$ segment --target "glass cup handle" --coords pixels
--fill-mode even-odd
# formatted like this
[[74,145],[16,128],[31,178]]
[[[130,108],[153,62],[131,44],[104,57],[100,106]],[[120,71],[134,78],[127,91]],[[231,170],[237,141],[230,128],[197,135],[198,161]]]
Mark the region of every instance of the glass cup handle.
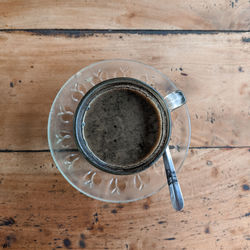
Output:
[[174,91],[169,94],[164,98],[170,111],[172,111],[180,107],[186,103],[186,99],[182,91],[178,90],[177,90],[175,91]]
[[[163,155],[163,159],[167,178],[169,189],[171,202],[173,207],[176,211],[179,211],[183,209],[184,205],[184,200],[180,186],[177,177],[175,169],[172,158],[170,152],[168,145]],[[184,95],[180,90],[177,90],[165,96],[165,100],[170,111],[172,111],[180,107],[186,103],[186,99]]]

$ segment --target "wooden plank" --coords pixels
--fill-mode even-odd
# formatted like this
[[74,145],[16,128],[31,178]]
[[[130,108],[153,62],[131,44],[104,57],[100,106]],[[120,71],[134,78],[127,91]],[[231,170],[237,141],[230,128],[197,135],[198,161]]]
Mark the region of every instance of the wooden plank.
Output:
[[158,0],[157,4],[153,1],[144,0],[140,1],[132,0],[127,1],[117,0],[106,1],[96,0],[97,1],[79,0],[70,1],[62,0],[43,1],[35,0],[5,0],[0,2],[0,29],[7,29],[18,28],[31,29],[35,28],[64,29],[167,29],[222,30],[226,29],[241,30],[250,30],[249,14],[250,10],[250,4],[248,0],[235,0],[203,1],[194,0],[184,1],[178,0],[174,1],[168,0]]
[[95,249],[195,249],[250,249],[250,237],[249,233],[250,223],[250,194],[249,188],[250,174],[249,170],[250,154],[249,149],[209,149],[205,150],[192,150],[179,176],[185,199],[185,210],[178,213],[172,209],[167,188],[147,199],[127,204],[117,205],[96,201],[81,194],[70,186],[55,167],[49,153],[1,153],[0,162],[0,246],[9,245],[13,249],[54,249],[58,247],[64,247]]
[[104,59],[117,58],[125,58],[134,59],[156,67],[174,81],[179,88],[183,90],[187,97],[191,117],[192,131],[191,146],[248,146],[250,139],[249,129],[250,121],[250,81],[250,45],[248,41],[250,33],[219,34],[207,35],[153,35],[97,34],[92,36],[72,37],[66,37],[62,34],[57,36],[47,36],[33,33],[17,32],[11,33],[0,32],[0,91],[1,95],[0,104],[0,149],[21,150],[25,149],[36,150],[47,149],[47,121],[50,107],[56,94],[67,79],[82,68],[90,64]]

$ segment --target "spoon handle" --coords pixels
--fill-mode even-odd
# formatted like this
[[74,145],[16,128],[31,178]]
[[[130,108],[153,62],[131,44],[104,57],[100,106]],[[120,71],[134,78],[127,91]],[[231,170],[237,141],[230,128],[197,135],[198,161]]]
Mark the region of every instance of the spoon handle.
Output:
[[181,189],[177,178],[176,173],[173,162],[168,145],[163,155],[163,159],[169,187],[171,201],[173,206],[175,210],[179,211],[183,209],[184,205],[184,201]]

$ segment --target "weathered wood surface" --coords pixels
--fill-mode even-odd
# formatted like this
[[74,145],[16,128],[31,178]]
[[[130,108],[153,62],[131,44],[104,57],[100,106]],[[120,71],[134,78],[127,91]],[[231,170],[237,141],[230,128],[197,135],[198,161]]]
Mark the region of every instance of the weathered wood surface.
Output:
[[[119,249],[131,250],[140,249],[226,249],[250,249],[250,198],[249,194],[250,176],[250,32],[240,32],[250,30],[250,0],[188,1],[120,1],[57,0],[47,1],[2,0],[0,6],[0,80],[0,248],[21,249]],[[49,152],[40,152],[48,149],[47,140],[47,120],[51,104],[56,94],[66,80],[82,68],[94,62],[113,58],[125,58],[137,60],[156,67],[176,83],[186,94],[191,117],[192,129],[191,146],[200,148],[191,150],[179,177],[185,198],[185,210],[178,214],[172,209],[167,188],[147,199],[132,203],[120,205],[103,203],[89,198],[81,194],[68,184],[55,167]],[[239,32],[205,32],[208,30],[235,30]],[[27,32],[10,29],[40,29]],[[106,29],[121,29],[119,34]],[[20,150],[24,152],[3,152]],[[38,151],[32,154],[29,150]]]
[[191,146],[197,147],[204,146],[249,146],[250,142],[250,41],[250,33],[215,34],[199,35],[192,34],[174,35],[137,35],[115,34],[98,34],[90,36],[68,37],[63,33],[56,36],[49,36],[26,32],[0,32],[0,86],[1,100],[0,111],[1,115],[0,124],[0,149],[23,150],[35,150],[48,149],[47,138],[47,120],[51,104],[57,92],[66,80],[82,68],[90,64],[104,59],[117,58],[128,58],[137,60],[156,67],[174,81],[179,88],[183,90],[187,97],[192,126],[192,133]]
[[235,0],[203,1],[193,0],[184,1],[178,0],[174,1],[168,0],[149,1],[145,0],[140,1],[132,0],[125,1],[121,0],[101,1],[76,0],[72,1],[60,0],[45,1],[33,0],[2,0],[0,3],[0,29],[7,29],[19,28],[30,29],[36,28],[63,29],[160,29],[215,30],[223,30],[227,29],[234,30],[250,30],[250,17],[249,19],[250,5],[249,0]]
[[57,247],[77,249],[82,248],[97,250],[102,249],[194,249],[250,249],[250,202],[249,177],[250,149],[203,149],[201,150],[191,150],[184,167],[179,176],[185,198],[185,209],[178,213],[173,210],[170,203],[168,189],[164,189],[159,193],[147,199],[132,203],[119,205],[100,202],[86,197],[70,186],[55,167],[49,153],[1,153],[0,162],[0,245],[12,249],[53,249]]

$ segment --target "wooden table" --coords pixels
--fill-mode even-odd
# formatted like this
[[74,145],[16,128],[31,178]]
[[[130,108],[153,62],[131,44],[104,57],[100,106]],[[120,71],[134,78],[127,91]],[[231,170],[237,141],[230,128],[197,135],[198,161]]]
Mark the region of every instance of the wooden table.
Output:
[[[76,0],[72,1],[60,0],[43,1],[33,0],[0,0],[0,114],[0,248],[21,249],[126,249],[132,250],[171,249],[250,249],[250,132],[250,0],[234,0],[202,1],[192,0],[126,1],[116,0],[102,1]],[[109,204],[91,199],[81,194],[68,184],[56,168],[49,152],[46,133],[48,114],[55,95],[67,79],[82,68],[94,62],[113,58],[123,58],[134,59],[153,66],[168,75],[187,96],[192,126],[191,148],[183,169],[179,175],[185,199],[185,210],[177,213],[172,209],[167,188],[147,199],[123,205]]]

